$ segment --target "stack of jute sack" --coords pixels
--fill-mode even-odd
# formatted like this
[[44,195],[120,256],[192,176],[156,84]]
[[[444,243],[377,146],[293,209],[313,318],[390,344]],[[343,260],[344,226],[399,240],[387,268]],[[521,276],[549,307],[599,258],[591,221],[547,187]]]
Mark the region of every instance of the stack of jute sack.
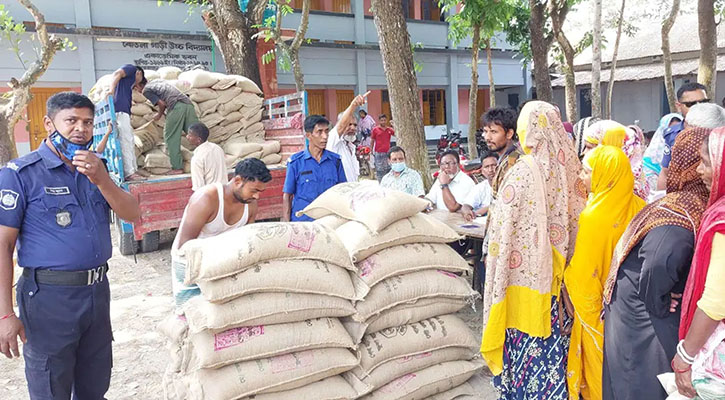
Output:
[[219,400],[255,398],[284,400],[301,399],[335,400],[354,399],[360,394],[340,375],[359,365],[354,342],[339,319],[355,314],[353,301],[364,297],[366,287],[356,276],[345,247],[332,229],[310,222],[306,223],[264,223],[252,224],[214,237],[189,241],[183,245],[178,254],[186,266],[173,272],[184,276],[185,285],[197,284],[202,294],[192,298],[182,306],[183,316],[170,316],[162,325],[161,330],[168,339],[172,361],[163,380],[167,399],[196,399]]
[[[240,75],[229,75],[201,70],[182,71],[176,67],[162,67],[157,70],[144,70],[148,82],[158,79],[162,79],[167,81],[189,97],[195,109],[197,116],[210,130],[209,141],[219,144],[225,149],[227,164],[230,168],[240,160],[247,158],[259,158],[269,165],[281,163],[281,158],[278,141],[265,142],[263,125],[261,121],[263,100],[259,88],[250,80]],[[132,95],[131,124],[134,130],[136,149],[139,166],[150,170],[160,171],[165,167],[157,165],[159,145],[163,143],[164,118],[154,121],[157,110],[141,93],[134,91]],[[113,77],[109,74],[100,78],[89,93],[90,100],[97,102],[109,93]],[[156,154],[149,160],[152,164],[146,164],[146,154],[154,149]],[[193,150],[192,146],[182,137],[182,148]]]
[[321,225],[337,231],[357,269],[358,278],[369,287],[368,293],[355,304],[355,313],[342,321],[358,345],[359,365],[344,376],[364,399],[396,400],[425,398],[435,395],[442,396],[435,398],[450,400],[469,391],[466,382],[484,366],[478,354],[479,343],[467,324],[454,314],[475,300],[477,294],[460,274],[469,271],[469,264],[447,244],[461,238],[450,227],[421,212],[428,206],[429,202],[401,192],[384,189],[375,182],[342,183],[328,190],[302,211]]

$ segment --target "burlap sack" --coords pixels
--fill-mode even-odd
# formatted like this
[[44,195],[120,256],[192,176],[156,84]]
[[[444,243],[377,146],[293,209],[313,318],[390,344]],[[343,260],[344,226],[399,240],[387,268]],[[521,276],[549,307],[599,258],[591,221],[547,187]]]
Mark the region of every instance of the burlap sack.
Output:
[[218,76],[210,72],[202,70],[196,70],[186,71],[179,74],[178,79],[188,81],[190,84],[191,88],[210,88],[218,82],[219,80]]
[[341,226],[350,221],[335,215],[329,215],[316,220],[314,222],[323,225],[330,229],[335,230]]
[[100,101],[107,96],[110,91],[110,87],[113,81],[113,74],[107,74],[98,79],[94,85],[89,91],[88,97],[90,98],[92,102],[96,103]]
[[249,269],[226,278],[210,281],[201,281],[199,286],[205,299],[211,302],[220,303],[248,294],[266,292],[285,292],[318,294],[339,297],[349,300],[357,300],[356,290],[352,280],[350,271],[332,264],[314,260],[273,260],[257,264]]
[[246,129],[250,127],[252,125],[256,123],[261,121],[262,119],[263,110],[259,108],[258,112],[253,115],[249,117],[245,116],[245,113],[240,112],[241,116],[240,120],[243,124],[243,128]]
[[260,159],[267,165],[278,164],[282,161],[282,157],[281,154],[269,154],[271,155],[264,156]]
[[[260,121],[262,114],[259,112],[262,111],[261,105],[252,104],[248,106],[247,105],[243,106],[240,110],[242,114],[244,119],[254,122]],[[252,103],[255,101],[253,98],[249,98],[247,103]],[[260,115],[259,119],[257,119],[257,115]]]
[[265,394],[260,394],[250,397],[246,397],[242,400],[320,400],[351,400],[356,399],[359,395],[347,381],[340,376],[334,376],[297,388],[285,391]]
[[410,400],[425,399],[432,395],[447,391],[464,383],[483,367],[483,362],[479,360],[472,361],[454,361],[437,364],[414,373],[407,374],[398,378],[368,395],[361,398],[361,400]]
[[413,302],[417,300],[429,298],[447,298],[465,300],[472,300],[479,296],[477,292],[471,288],[466,279],[448,272],[437,270],[425,270],[396,276],[384,280],[372,287],[370,291],[364,300],[356,304],[356,313],[352,318],[358,322],[366,322],[373,316],[399,305]]
[[235,86],[233,86],[224,90],[218,91],[218,97],[217,99],[220,104],[225,104],[240,94],[241,94],[242,90]]
[[208,302],[200,296],[192,298],[185,304],[183,309],[189,324],[190,333],[197,333],[207,329],[218,332],[237,327],[243,326],[277,324],[302,321],[308,319],[326,317],[341,317],[348,316],[355,312],[350,301],[337,297],[312,294],[288,293],[257,293],[237,298],[225,303],[217,304]]
[[137,129],[143,125],[147,122],[143,117],[135,115],[131,115],[131,125],[133,129]]
[[358,275],[368,286],[372,287],[384,279],[394,276],[429,269],[436,269],[458,273],[471,271],[467,261],[448,245],[437,243],[414,243],[390,247],[383,250],[357,263]]
[[474,351],[479,347],[480,343],[473,334],[464,321],[452,314],[435,317],[411,324],[391,328],[364,336],[360,348],[361,359],[359,368],[365,375],[369,374],[382,364],[393,360],[397,360],[440,349],[455,347],[464,348]]
[[157,71],[161,79],[168,80],[176,80],[181,72],[182,72],[180,68],[172,66],[167,66],[163,67],[159,67]]
[[460,298],[458,299],[453,298],[437,297],[421,299],[410,303],[400,304],[370,318],[363,322],[358,322],[349,316],[342,319],[343,324],[353,339],[354,343],[359,343],[364,335],[390,328],[413,323],[437,316],[442,315],[455,313],[469,305],[469,300]]
[[217,99],[211,99],[213,100],[204,101],[206,102],[197,103],[199,108],[199,114],[202,118],[204,116],[215,112],[219,106]]
[[204,102],[209,100],[213,100],[218,98],[218,92],[210,88],[200,88],[196,89],[190,89],[189,96],[192,101],[198,103]]
[[215,112],[214,113],[208,114],[205,115],[200,118],[200,121],[206,125],[210,129],[214,127],[224,121],[224,117],[220,114]]
[[219,80],[212,87],[212,89],[219,91],[225,90],[235,85],[236,84],[236,80],[235,76],[222,74],[223,73],[217,73],[215,72],[211,74]]
[[217,369],[203,369],[193,374],[189,382],[191,399],[218,400],[236,399],[260,393],[273,393],[295,389],[350,370],[357,364],[357,359],[348,349],[330,348],[305,351],[252,361],[247,361]]
[[244,139],[230,139],[223,144],[223,148],[226,154],[231,155],[237,157],[242,157],[248,154],[261,151],[261,145],[254,143],[248,143],[244,142]]
[[168,80],[167,82],[172,85],[176,88],[181,92],[188,95],[188,92],[192,89],[190,84],[188,81],[172,79],[173,80]]
[[183,375],[178,373],[178,371],[174,371],[167,368],[162,377],[162,385],[164,393],[164,400],[186,400],[188,397],[188,390]]
[[158,326],[158,330],[170,343],[180,345],[187,336],[188,330],[188,323],[185,317],[174,314],[166,316]]
[[182,146],[180,148],[183,161],[186,162],[190,162],[193,156],[193,152],[189,150]]
[[[427,400],[477,400],[480,393],[471,383],[476,378],[476,374],[472,378],[460,385],[444,392],[430,396]],[[486,383],[484,382],[481,384],[486,385]],[[479,388],[486,386],[478,386]]]
[[254,152],[247,155],[241,158],[244,159],[248,159],[252,158],[259,159],[261,158],[261,151],[257,152]]
[[364,387],[365,389],[360,395],[366,394],[373,390],[383,386],[399,377],[445,362],[473,359],[478,354],[475,349],[460,347],[450,347],[391,360],[380,365],[369,374],[365,373],[359,366],[343,375],[345,379],[352,383],[355,387]]
[[188,262],[185,284],[189,285],[201,281],[219,279],[243,271],[261,262],[277,259],[312,259],[328,262],[353,271],[354,267],[347,256],[344,246],[334,231],[312,222],[279,223],[271,222],[251,224],[216,236],[203,239],[197,239],[186,242],[180,250]]
[[160,79],[160,75],[158,71],[159,70],[156,70],[144,69],[144,76],[149,82],[156,79]]
[[228,75],[235,78],[236,82],[236,86],[240,87],[244,92],[248,92],[256,94],[262,94],[262,92],[258,86],[251,80],[243,76],[237,75]]
[[225,164],[227,168],[228,169],[232,169],[241,159],[240,157],[234,156],[227,154],[225,154]]
[[372,232],[362,223],[355,221],[351,221],[343,225],[336,230],[339,237],[345,237],[344,243],[354,263],[360,261],[384,249],[397,245],[425,242],[436,243],[448,243],[460,239],[459,235],[452,229],[443,223],[430,216],[420,213],[411,217],[393,223],[383,230],[376,234]]
[[139,156],[153,149],[159,142],[163,140],[163,131],[152,121],[150,121],[145,123],[134,131],[134,140],[136,155]]
[[262,132],[257,132],[249,134],[245,134],[245,137],[248,143],[264,143],[265,141],[265,135],[264,131],[260,131]]
[[132,105],[131,110],[131,114],[134,115],[141,116],[145,116],[149,114],[154,113],[154,110],[148,105],[144,103],[136,103]]
[[279,141],[266,141],[262,146],[262,148],[263,152],[262,157],[264,157],[271,154],[275,154],[280,152],[281,146]]
[[170,160],[167,154],[166,155],[162,149],[156,148],[146,153],[144,160],[144,166],[147,168],[172,168]]
[[222,125],[227,125],[231,123],[241,122],[242,115],[240,112],[236,111],[225,116]]
[[217,368],[245,361],[267,358],[289,353],[322,348],[345,348],[354,349],[355,345],[337,318],[318,318],[298,322],[282,324],[248,326],[235,328],[216,334],[206,331],[190,336],[188,344],[184,348],[186,363],[186,371],[191,372],[203,368]]
[[225,133],[227,139],[233,135],[239,133],[242,127],[242,123],[238,121],[237,121],[222,127],[222,131],[225,132]]
[[132,103],[145,103],[148,101],[146,97],[143,94],[136,90],[132,90]]
[[165,175],[171,171],[171,168],[160,168],[148,167],[144,167],[144,169],[150,173],[152,175]]

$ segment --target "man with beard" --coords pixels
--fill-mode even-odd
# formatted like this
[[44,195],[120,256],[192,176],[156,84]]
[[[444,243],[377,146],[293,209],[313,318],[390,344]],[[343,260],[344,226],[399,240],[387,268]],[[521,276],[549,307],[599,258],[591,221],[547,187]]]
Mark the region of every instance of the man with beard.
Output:
[[234,175],[228,183],[224,184],[217,182],[206,186],[194,192],[184,212],[179,230],[172,246],[172,290],[174,294],[175,303],[178,311],[184,303],[193,297],[201,293],[196,285],[188,286],[183,285],[186,263],[178,250],[188,241],[199,238],[212,237],[233,229],[238,228],[255,221],[258,206],[256,202],[272,178],[270,172],[262,161],[255,159],[246,159],[239,162],[235,168]]
[[482,117],[482,123],[484,126],[484,136],[489,150],[498,155],[498,165],[496,169],[495,175],[491,183],[494,201],[496,199],[499,186],[509,168],[515,164],[518,159],[523,153],[517,144],[516,129],[517,114],[515,110],[509,107],[491,107]]
[[326,149],[339,155],[341,159],[346,178],[348,182],[357,182],[360,174],[360,167],[359,162],[356,156],[356,148],[354,143],[356,139],[356,131],[359,123],[355,120],[354,113],[355,109],[365,104],[366,98],[370,92],[355,97],[350,104],[347,109],[338,115],[338,121],[336,125],[329,133]]

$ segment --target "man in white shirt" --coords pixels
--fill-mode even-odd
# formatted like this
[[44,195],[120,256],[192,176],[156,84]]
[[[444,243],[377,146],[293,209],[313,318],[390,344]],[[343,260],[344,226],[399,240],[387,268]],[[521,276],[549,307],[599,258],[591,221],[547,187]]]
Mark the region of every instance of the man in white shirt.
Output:
[[486,216],[488,213],[489,207],[493,199],[493,193],[491,185],[495,175],[498,163],[498,154],[486,150],[481,156],[482,164],[482,173],[485,180],[477,184],[465,199],[461,208],[461,212],[466,220],[471,221],[476,218]]
[[222,148],[216,144],[208,142],[209,130],[203,123],[198,122],[190,126],[186,137],[191,144],[196,146],[191,162],[191,168],[192,190],[196,190],[209,184],[218,182],[225,185],[228,181],[228,175],[225,160],[225,154]]
[[346,110],[339,114],[337,124],[329,133],[326,149],[339,155],[341,159],[347,182],[357,182],[359,177],[360,169],[359,162],[356,156],[356,148],[353,142],[356,140],[357,122],[355,119],[354,113],[357,108],[365,104],[367,95],[371,92],[366,93],[355,97]]
[[440,170],[436,181],[425,198],[435,205],[438,209],[446,209],[452,212],[456,212],[460,210],[461,206],[460,201],[466,198],[475,186],[474,181],[464,173],[461,172],[459,167],[460,159],[457,151],[450,150],[443,153],[440,160]]

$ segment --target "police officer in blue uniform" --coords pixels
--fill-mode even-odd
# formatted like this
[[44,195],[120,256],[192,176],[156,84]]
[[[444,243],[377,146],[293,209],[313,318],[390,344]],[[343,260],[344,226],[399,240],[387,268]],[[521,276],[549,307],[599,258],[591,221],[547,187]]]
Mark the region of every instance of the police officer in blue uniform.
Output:
[[[102,400],[109,386],[112,364],[109,284],[106,275],[112,251],[109,222],[109,207],[121,218],[132,221],[140,216],[139,205],[135,198],[115,185],[109,176],[103,161],[89,150],[93,132],[94,104],[85,96],[72,92],[61,92],[48,99],[44,126],[49,135],[37,150],[10,162],[0,170],[0,351],[8,358],[19,357],[18,339],[24,342],[23,351],[29,393],[32,400],[61,399]],[[13,265],[13,253],[17,245],[18,265],[24,269],[17,286],[18,316],[13,311],[11,292]]]
[[299,217],[294,214],[303,209],[325,191],[338,183],[346,182],[346,179],[340,156],[336,153],[325,150],[331,125],[327,119],[319,115],[311,115],[306,118],[304,122],[305,135],[308,140],[308,145],[306,149],[291,156],[288,162],[286,177],[283,190],[283,210],[282,221],[311,221],[312,219],[304,215]]

